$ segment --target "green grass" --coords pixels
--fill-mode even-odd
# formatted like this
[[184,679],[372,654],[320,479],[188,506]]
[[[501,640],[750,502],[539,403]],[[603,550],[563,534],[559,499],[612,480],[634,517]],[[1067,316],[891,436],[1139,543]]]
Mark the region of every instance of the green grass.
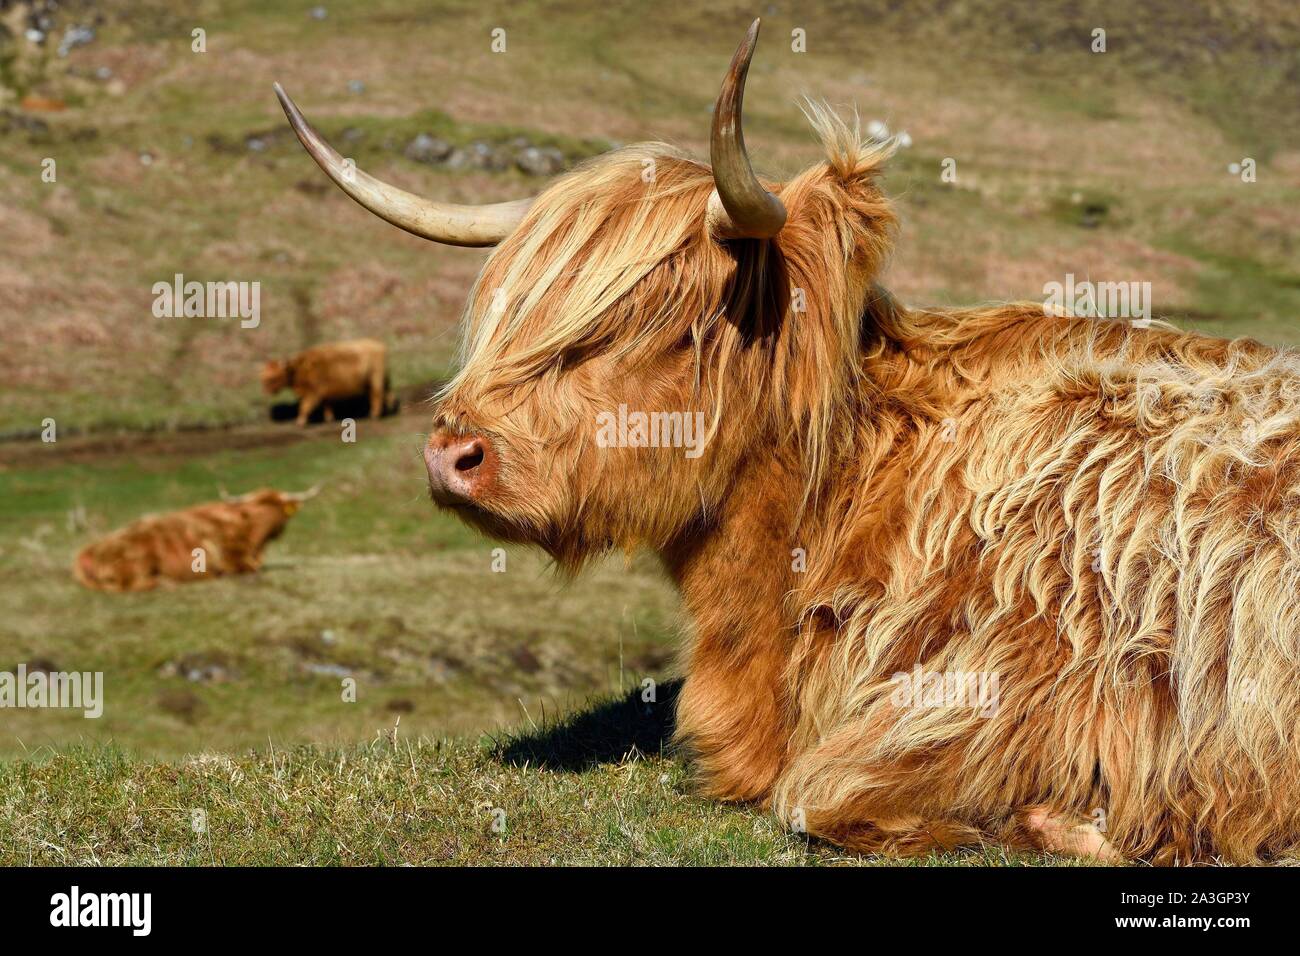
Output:
[[[362,424],[356,445],[321,436],[281,447],[215,452],[179,459],[166,454],[0,472],[0,569],[7,612],[0,626],[0,670],[39,660],[66,670],[105,672],[105,715],[92,721],[70,711],[8,710],[0,729],[0,753],[12,754],[71,741],[111,742],[136,752],[177,756],[191,751],[365,739],[400,715],[409,732],[428,735],[470,733],[523,719],[523,713],[668,674],[677,603],[650,561],[610,562],[564,588],[541,557],[528,550],[508,548],[504,573],[492,572],[494,545],[434,510],[424,489],[419,437],[408,418]],[[75,584],[68,570],[75,552],[88,539],[142,514],[214,499],[222,485],[235,493],[266,485],[297,490],[321,481],[325,490],[292,520],[283,538],[270,546],[262,573],[123,596],[89,591]],[[342,679],[357,680],[357,702],[342,701]]]
[[683,764],[663,753],[670,703],[646,706],[636,695],[591,702],[576,720],[544,722],[521,733],[475,743],[410,738],[401,726],[376,731],[370,743],[342,748],[264,748],[253,754],[198,753],[174,764],[141,759],[111,747],[73,747],[0,766],[0,865],[710,865],[1028,865],[1065,862],[1054,858],[1010,853],[992,847],[906,860],[850,856],[784,829],[773,817],[751,808],[724,805],[698,797]]

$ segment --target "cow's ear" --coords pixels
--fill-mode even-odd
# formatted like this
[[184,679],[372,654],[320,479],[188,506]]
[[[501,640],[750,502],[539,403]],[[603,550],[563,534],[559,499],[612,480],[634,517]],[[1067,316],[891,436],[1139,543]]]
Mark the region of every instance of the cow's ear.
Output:
[[726,301],[726,315],[739,329],[747,341],[772,340],[779,334],[781,324],[787,317],[791,290],[785,259],[777,243],[771,240],[743,239],[729,243],[736,258],[736,267]]
[[300,503],[292,500],[283,501],[283,508],[286,515],[291,517],[300,507]]

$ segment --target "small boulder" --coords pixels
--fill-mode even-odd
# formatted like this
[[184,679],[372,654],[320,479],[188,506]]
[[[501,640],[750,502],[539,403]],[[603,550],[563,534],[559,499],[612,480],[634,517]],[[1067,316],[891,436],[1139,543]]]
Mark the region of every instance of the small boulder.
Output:
[[431,165],[440,163],[448,159],[453,152],[452,146],[444,140],[432,136],[426,133],[419,133],[406,148],[405,153],[406,157],[413,161]]
[[515,163],[518,168],[527,175],[541,177],[554,175],[562,171],[565,165],[564,156],[559,150],[552,147],[542,147],[530,146],[522,150],[516,157]]

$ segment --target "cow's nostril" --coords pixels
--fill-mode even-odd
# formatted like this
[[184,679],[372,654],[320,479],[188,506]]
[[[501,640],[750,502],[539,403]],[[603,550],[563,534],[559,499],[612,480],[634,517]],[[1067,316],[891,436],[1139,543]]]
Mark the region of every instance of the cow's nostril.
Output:
[[455,464],[455,469],[459,472],[469,472],[481,465],[484,459],[484,454],[481,446],[476,442],[465,452],[458,458]]
[[431,492],[435,500],[443,505],[456,506],[475,501],[486,493],[496,471],[496,451],[486,438],[474,435],[435,433],[426,444],[424,454],[429,475]]

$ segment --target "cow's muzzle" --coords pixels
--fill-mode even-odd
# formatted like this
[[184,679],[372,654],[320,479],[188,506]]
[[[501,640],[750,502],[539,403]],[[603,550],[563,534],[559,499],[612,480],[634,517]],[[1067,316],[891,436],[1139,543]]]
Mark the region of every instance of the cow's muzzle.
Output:
[[483,436],[436,432],[429,437],[424,453],[432,496],[437,503],[449,506],[480,504],[485,488],[495,475],[497,468],[496,454],[489,440]]

